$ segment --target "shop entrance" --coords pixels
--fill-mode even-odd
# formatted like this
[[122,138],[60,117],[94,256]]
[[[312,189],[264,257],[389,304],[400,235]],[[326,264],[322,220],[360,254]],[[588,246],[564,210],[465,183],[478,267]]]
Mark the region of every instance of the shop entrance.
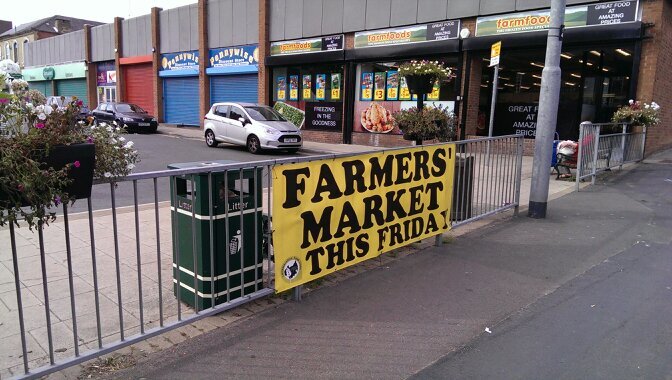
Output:
[[[619,106],[627,104],[632,82],[634,44],[622,44],[594,47],[568,47],[562,52],[561,65],[562,75],[557,125],[557,129],[560,139],[578,140],[579,124],[583,121],[600,122],[609,122],[613,114]],[[501,58],[497,104],[495,108],[494,135],[523,134],[527,138],[534,138],[536,134],[536,121],[541,83],[541,77],[545,59],[545,51],[541,49],[505,51]],[[479,122],[477,134],[486,136],[488,129],[487,122],[491,101],[493,69],[488,67],[488,58],[482,58],[482,71],[481,90],[479,100]]]

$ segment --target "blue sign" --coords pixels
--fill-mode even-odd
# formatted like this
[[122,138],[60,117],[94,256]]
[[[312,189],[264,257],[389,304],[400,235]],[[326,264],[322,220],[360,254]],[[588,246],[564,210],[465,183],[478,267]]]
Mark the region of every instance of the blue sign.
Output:
[[173,53],[163,54],[162,57],[160,71],[186,70],[198,70],[199,60],[199,51],[191,51],[189,52]]
[[209,50],[209,56],[208,67],[205,72],[210,75],[220,75],[243,74],[248,73],[250,74],[258,72],[259,56],[258,44],[241,46],[212,49]]

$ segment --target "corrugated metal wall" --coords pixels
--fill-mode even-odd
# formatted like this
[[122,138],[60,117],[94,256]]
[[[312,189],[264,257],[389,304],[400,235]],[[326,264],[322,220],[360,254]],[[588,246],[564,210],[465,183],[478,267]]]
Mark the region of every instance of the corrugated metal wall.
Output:
[[197,3],[177,8],[166,10],[160,12],[160,27],[161,53],[181,52],[198,49],[198,8]]
[[209,46],[214,48],[258,43],[259,35],[259,0],[210,0],[208,3],[208,24]]
[[25,67],[57,64],[62,63],[83,61],[85,58],[84,35],[84,30],[74,32],[37,41],[26,44]]
[[[391,27],[451,19],[471,17],[550,7],[550,0],[270,0],[270,20],[269,31],[271,41],[286,40]],[[594,2],[583,0],[567,0],[567,5]]]
[[115,46],[114,39],[114,26],[112,23],[91,28],[92,59],[93,62],[114,60],[115,56],[114,50]]
[[122,20],[121,24],[122,30],[122,57],[130,57],[147,55],[152,53],[151,26],[151,15],[145,15],[143,16]]

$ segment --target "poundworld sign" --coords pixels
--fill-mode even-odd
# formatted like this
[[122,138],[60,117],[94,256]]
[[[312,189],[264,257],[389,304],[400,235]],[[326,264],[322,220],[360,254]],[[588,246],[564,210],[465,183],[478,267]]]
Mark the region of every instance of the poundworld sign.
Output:
[[[616,2],[602,3],[570,7],[566,7],[565,18],[565,28],[616,24],[636,21],[638,1],[618,1]],[[550,22],[550,9],[541,11],[525,12],[497,16],[479,17],[477,20],[475,36],[486,36],[543,30],[548,29]]]

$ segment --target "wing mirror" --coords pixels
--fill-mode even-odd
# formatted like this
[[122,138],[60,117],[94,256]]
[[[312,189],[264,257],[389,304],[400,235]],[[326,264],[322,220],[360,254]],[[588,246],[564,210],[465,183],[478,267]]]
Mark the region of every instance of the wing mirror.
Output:
[[246,118],[242,117],[240,117],[239,119],[238,117],[238,122],[239,120],[242,124],[244,126],[248,124],[249,124],[249,122]]

